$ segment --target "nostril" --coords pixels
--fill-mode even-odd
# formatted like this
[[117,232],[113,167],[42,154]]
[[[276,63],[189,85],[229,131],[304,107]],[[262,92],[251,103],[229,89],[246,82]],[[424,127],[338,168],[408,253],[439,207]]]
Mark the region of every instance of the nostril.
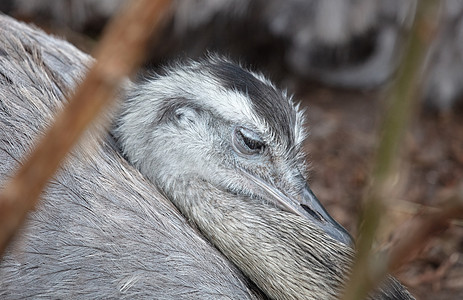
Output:
[[307,212],[313,217],[317,220],[320,221],[324,220],[323,219],[320,214],[319,214],[315,211],[313,210],[308,206],[304,204],[300,204],[304,209]]

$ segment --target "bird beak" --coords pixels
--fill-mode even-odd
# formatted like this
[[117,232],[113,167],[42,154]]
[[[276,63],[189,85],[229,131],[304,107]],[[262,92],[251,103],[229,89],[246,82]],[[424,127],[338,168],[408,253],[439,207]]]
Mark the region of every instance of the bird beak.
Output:
[[331,217],[319,201],[310,188],[307,183],[305,185],[300,194],[295,198],[289,197],[277,188],[258,177],[242,169],[243,176],[244,175],[262,189],[267,195],[267,199],[271,201],[276,206],[282,210],[296,214],[309,220],[315,224],[327,234],[334,239],[350,247],[354,246],[353,240],[349,233],[337,222]]
[[302,193],[301,201],[299,203],[298,210],[302,209],[301,213],[305,216],[312,220],[316,223],[321,227],[323,231],[333,238],[346,245],[353,247],[354,243],[352,238],[345,228],[340,225],[337,221],[332,218],[319,201],[310,188],[307,183],[306,183]]

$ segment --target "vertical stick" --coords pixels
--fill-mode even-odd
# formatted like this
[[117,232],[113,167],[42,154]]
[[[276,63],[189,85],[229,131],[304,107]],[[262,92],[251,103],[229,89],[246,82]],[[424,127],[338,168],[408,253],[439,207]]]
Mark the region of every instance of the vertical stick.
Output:
[[433,1],[418,1],[416,19],[413,26],[409,43],[404,55],[399,73],[388,99],[389,107],[383,120],[380,134],[380,138],[372,172],[370,186],[367,192],[361,217],[356,259],[353,266],[350,279],[346,284],[343,300],[350,300],[364,299],[372,289],[378,285],[387,273],[388,267],[384,261],[374,261],[371,249],[381,218],[385,210],[388,192],[391,188],[391,183],[397,172],[396,168],[399,161],[399,150],[403,142],[403,138],[415,108],[417,99],[416,94],[419,79],[423,69],[422,64],[427,47],[429,43],[423,35],[423,30],[429,30],[429,14],[431,6],[435,8]]
[[60,164],[87,127],[114,98],[117,90],[124,78],[134,72],[140,64],[148,42],[151,35],[160,24],[170,1],[166,0],[134,0],[109,25],[105,34],[95,52],[96,62],[66,107],[56,118],[53,124],[43,137],[12,179],[7,182],[0,195],[0,255],[4,252],[6,245],[27,216],[28,211],[34,208],[43,189],[46,184],[56,171]]

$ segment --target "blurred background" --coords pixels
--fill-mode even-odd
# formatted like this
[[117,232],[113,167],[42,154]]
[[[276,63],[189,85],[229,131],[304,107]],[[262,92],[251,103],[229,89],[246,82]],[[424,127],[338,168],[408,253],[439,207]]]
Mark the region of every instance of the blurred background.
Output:
[[[173,2],[173,8],[158,40],[153,42],[144,70],[154,70],[174,59],[186,57],[198,58],[210,51],[228,56],[249,68],[263,73],[292,94],[307,107],[307,123],[310,133],[306,146],[311,167],[310,183],[315,193],[331,214],[355,236],[357,231],[357,218],[370,171],[378,135],[378,126],[385,109],[385,99],[397,70],[416,12],[416,0],[180,0]],[[439,3],[435,29],[419,28],[418,32],[432,40],[424,65],[419,90],[419,103],[405,139],[402,154],[403,158],[395,190],[390,196],[393,220],[378,239],[379,244],[388,240],[397,226],[417,214],[437,208],[463,184],[463,0],[446,0]],[[97,42],[106,23],[123,5],[126,0],[1,0],[0,11],[26,22],[34,23],[49,33],[66,39],[89,54]],[[418,299],[463,299],[463,216],[440,236],[432,240],[420,254],[396,274]]]

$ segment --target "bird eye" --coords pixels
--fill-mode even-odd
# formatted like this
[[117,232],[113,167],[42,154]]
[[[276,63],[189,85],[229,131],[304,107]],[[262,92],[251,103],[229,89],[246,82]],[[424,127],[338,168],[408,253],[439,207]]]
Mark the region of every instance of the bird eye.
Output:
[[264,151],[265,145],[263,141],[259,135],[253,131],[249,129],[242,127],[237,126],[234,130],[232,139],[234,150],[244,155],[260,154]]

